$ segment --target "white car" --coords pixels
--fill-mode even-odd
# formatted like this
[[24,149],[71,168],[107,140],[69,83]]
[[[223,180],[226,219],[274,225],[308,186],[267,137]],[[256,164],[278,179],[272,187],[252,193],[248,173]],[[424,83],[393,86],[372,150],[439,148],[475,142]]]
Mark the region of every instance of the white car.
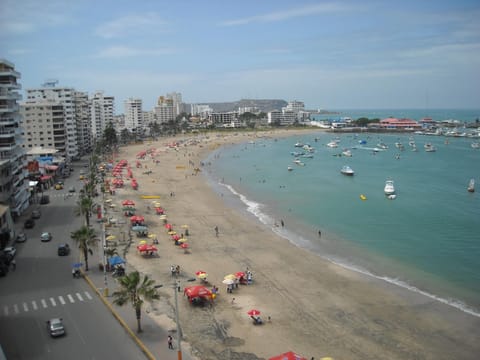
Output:
[[27,237],[25,233],[19,233],[17,236],[15,241],[18,243],[25,242],[27,239]]
[[48,321],[47,322],[47,329],[49,333],[52,337],[56,337],[60,336],[65,335],[65,329],[63,323],[62,318],[53,318]]
[[7,246],[9,247],[5,247],[3,250],[4,253],[10,260],[14,258],[16,254],[16,248],[12,246]]
[[51,240],[52,238],[52,237],[51,233],[47,232],[44,232],[42,233],[40,238],[42,242],[46,242]]

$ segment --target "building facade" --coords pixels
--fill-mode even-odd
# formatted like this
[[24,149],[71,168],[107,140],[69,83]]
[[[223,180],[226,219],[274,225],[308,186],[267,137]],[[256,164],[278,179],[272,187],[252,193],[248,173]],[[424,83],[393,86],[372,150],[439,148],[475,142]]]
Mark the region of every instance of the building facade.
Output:
[[141,130],[143,131],[144,126],[143,121],[142,100],[138,98],[130,98],[124,101],[125,113],[124,112],[125,118],[125,128],[132,132],[137,132]]
[[111,123],[113,124],[113,119],[115,110],[114,103],[114,96],[107,96],[101,91],[97,91],[93,96],[91,100],[90,114],[91,122],[92,133],[93,139],[100,139],[103,135],[105,129],[108,124]]
[[20,108],[18,102],[22,97],[17,91],[22,88],[18,81],[21,77],[20,73],[15,70],[14,64],[4,59],[0,59],[0,203],[10,208],[10,212],[14,218],[18,217],[28,208],[30,196],[27,176],[25,151],[22,147],[22,133],[20,125]]
[[41,88],[29,89],[26,90],[27,96],[27,102],[50,100],[55,101],[62,104],[64,108],[64,120],[66,131],[66,141],[65,154],[61,154],[66,157],[67,161],[77,158],[81,155],[81,150],[78,143],[77,126],[75,112],[75,103],[74,99],[76,91],[72,88],[66,87],[56,87],[56,81],[46,82]]

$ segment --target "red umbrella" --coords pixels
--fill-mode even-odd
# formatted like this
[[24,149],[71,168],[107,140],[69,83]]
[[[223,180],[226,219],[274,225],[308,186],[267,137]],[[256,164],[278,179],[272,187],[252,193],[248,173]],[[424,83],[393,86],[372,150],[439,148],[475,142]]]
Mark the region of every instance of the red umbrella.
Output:
[[144,220],[145,220],[143,216],[135,215],[134,215],[130,217],[130,221],[133,222],[144,222]]
[[166,225],[165,223],[165,228],[170,230],[171,228],[172,230],[172,225],[168,223]]
[[197,271],[195,274],[198,276],[203,276],[201,275],[206,274],[206,272],[201,270]]
[[180,236],[176,234],[174,235],[172,235],[172,240],[176,240],[175,241],[180,239]]
[[160,207],[155,207],[156,214],[157,214],[159,215],[164,214],[164,209]]
[[306,358],[299,355],[291,351],[285,353],[269,358],[269,360],[307,360]]
[[187,243],[183,243],[179,246],[184,249],[190,248],[189,247],[189,245]]
[[240,278],[245,277],[245,273],[243,272],[236,272],[235,275],[235,277]]
[[200,285],[195,285],[197,286],[185,287],[184,291],[184,295],[186,295],[189,299],[197,297],[210,298],[212,298],[212,293],[209,289],[205,287]]
[[122,203],[123,206],[133,206],[135,205],[134,201],[130,200],[124,200]]
[[252,309],[250,310],[246,313],[250,316],[256,316],[260,315],[260,311],[255,309]]
[[146,252],[157,251],[157,248],[155,246],[147,244],[142,244],[137,246],[137,250],[141,252]]

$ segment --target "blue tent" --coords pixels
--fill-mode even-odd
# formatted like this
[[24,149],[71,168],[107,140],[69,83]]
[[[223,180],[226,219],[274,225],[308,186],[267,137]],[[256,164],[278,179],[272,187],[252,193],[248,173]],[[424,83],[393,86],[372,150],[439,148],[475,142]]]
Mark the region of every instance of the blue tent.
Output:
[[119,256],[114,256],[110,258],[109,261],[110,266],[116,266],[114,265],[124,264],[125,262],[125,260]]

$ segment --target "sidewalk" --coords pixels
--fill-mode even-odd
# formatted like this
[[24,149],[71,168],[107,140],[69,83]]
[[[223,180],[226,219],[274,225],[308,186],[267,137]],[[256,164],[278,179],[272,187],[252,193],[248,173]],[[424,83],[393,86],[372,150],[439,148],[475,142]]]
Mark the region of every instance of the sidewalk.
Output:
[[[119,321],[122,326],[128,327],[127,331],[131,334],[132,338],[136,341],[146,354],[146,359],[178,360],[178,355],[176,339],[176,334],[172,334],[174,341],[174,350],[168,349],[167,338],[169,334],[167,330],[159,326],[145,311],[147,304],[143,305],[141,319],[141,324],[143,333],[136,333],[137,323],[134,310],[130,303],[120,307],[112,304],[112,296],[104,297],[104,272],[92,264],[85,278],[87,282],[105,302],[107,307]],[[195,360],[189,355],[187,345],[182,341],[182,360]],[[109,296],[114,291],[115,287],[114,279],[111,275],[107,273],[107,282],[109,290]]]

